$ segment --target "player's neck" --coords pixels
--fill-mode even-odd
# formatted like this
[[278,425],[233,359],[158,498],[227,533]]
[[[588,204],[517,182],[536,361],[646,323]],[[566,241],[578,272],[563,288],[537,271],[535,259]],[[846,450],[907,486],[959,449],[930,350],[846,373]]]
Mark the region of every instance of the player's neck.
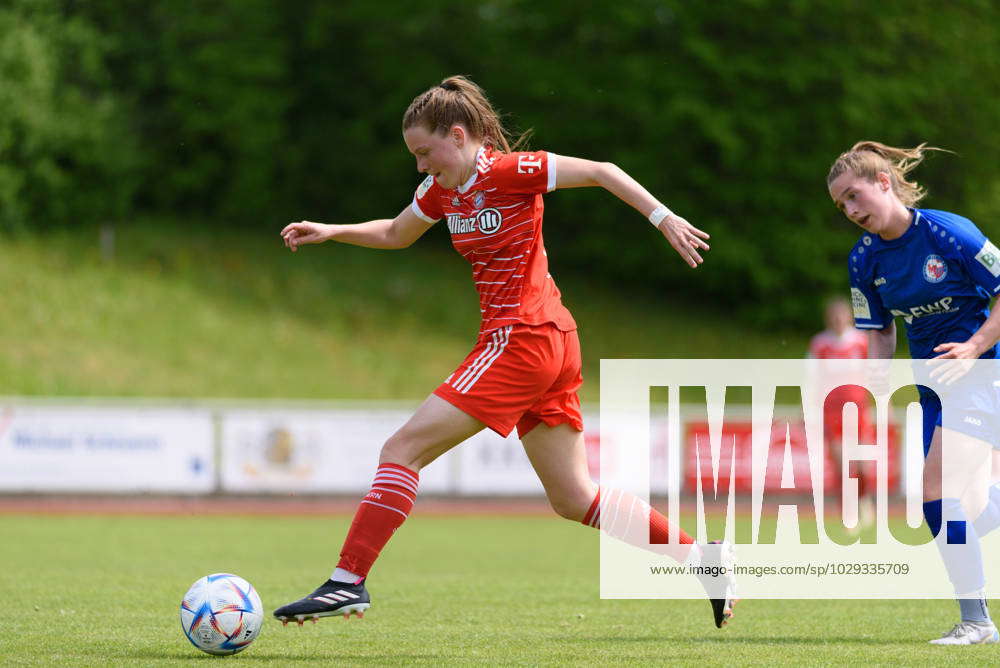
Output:
[[879,232],[879,236],[888,241],[897,239],[903,235],[910,227],[912,220],[912,215],[910,210],[900,202],[893,210],[885,230]]
[[476,172],[477,168],[477,158],[480,150],[484,146],[481,144],[477,144],[469,146],[469,152],[466,157],[466,164],[461,176],[460,184],[466,184]]

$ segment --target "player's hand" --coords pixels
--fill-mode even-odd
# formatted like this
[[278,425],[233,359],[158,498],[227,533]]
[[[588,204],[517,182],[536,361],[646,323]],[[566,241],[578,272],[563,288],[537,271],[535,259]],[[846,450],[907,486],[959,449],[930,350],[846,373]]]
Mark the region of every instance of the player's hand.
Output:
[[672,213],[659,223],[658,228],[671,245],[691,267],[695,268],[703,261],[698,249],[707,250],[711,247],[703,240],[711,238],[709,234],[695,227],[683,218]]
[[285,245],[294,252],[299,245],[320,243],[328,239],[328,226],[323,224],[308,221],[293,222],[283,228],[281,235]]
[[972,368],[981,353],[977,346],[971,342],[967,341],[962,343],[950,342],[941,344],[935,347],[932,351],[940,354],[926,362],[932,369],[929,374],[930,378],[947,386],[952,384],[967,374]]

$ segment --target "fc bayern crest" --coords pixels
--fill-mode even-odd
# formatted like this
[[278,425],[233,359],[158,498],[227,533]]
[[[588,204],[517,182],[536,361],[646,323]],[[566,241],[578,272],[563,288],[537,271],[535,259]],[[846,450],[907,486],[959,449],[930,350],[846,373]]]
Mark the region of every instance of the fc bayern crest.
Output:
[[926,280],[931,283],[939,283],[947,276],[947,264],[940,256],[932,254],[927,257],[924,263],[923,270],[923,275]]
[[475,209],[482,209],[485,203],[485,193],[481,191],[477,191],[474,196],[473,201],[473,205]]

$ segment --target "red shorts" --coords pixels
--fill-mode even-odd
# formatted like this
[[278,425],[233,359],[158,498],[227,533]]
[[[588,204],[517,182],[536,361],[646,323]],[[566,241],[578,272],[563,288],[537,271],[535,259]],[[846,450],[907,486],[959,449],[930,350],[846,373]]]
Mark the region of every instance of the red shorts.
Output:
[[541,422],[549,426],[567,423],[580,432],[584,429],[577,390],[582,385],[580,345],[576,331],[562,331],[552,324],[533,326],[517,324],[484,333],[471,352],[451,376],[435,389],[434,394],[484,423],[492,430],[505,437],[516,427],[522,437]]
[[867,392],[858,393],[850,388],[846,388],[831,392],[824,405],[824,434],[827,442],[836,441],[840,443],[843,439],[843,416],[842,412],[844,404],[852,401],[858,404],[858,424],[861,443],[874,442],[874,427],[869,418],[870,409],[868,405]]

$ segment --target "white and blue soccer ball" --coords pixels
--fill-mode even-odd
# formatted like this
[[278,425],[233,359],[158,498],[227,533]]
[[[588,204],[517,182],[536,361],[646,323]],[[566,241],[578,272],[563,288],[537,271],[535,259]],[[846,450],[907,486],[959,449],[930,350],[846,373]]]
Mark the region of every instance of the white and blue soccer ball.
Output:
[[226,573],[217,573],[200,578],[193,584],[185,595],[180,606],[180,619],[183,631],[190,642],[199,649],[212,655],[226,655],[240,652],[252,643],[259,634],[263,621],[263,609],[260,597],[251,584],[239,576]]

